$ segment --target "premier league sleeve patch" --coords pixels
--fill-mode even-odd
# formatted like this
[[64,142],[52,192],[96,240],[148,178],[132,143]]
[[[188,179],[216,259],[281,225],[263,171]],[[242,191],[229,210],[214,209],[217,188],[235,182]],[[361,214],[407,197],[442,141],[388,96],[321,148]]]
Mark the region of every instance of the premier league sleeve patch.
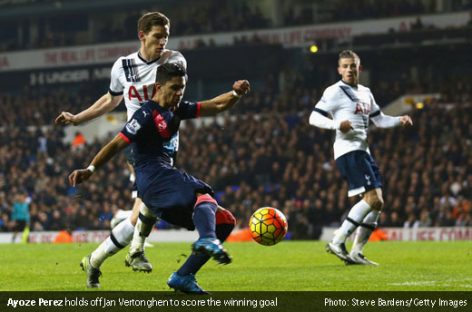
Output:
[[136,119],[132,119],[127,123],[125,127],[128,132],[133,135],[136,135],[137,131],[142,127]]

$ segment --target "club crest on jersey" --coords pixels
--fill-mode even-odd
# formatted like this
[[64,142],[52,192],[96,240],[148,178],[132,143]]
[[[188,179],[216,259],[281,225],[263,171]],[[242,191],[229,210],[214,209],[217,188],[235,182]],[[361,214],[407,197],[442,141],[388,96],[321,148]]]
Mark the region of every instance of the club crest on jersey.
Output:
[[362,114],[367,115],[371,113],[372,107],[371,103],[359,102],[357,102],[354,114]]
[[170,136],[170,134],[167,123],[162,115],[157,112],[154,112],[153,115],[154,119],[154,123],[157,129],[159,134],[164,138],[169,138]]
[[133,119],[127,123],[126,128],[127,131],[132,134],[135,135],[137,132],[141,127],[141,126],[136,119]]

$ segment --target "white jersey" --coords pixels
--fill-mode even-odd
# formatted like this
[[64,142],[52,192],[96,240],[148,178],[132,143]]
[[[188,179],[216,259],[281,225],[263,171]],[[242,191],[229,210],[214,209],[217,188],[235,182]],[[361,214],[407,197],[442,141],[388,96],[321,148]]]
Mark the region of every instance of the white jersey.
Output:
[[154,87],[157,67],[168,62],[181,64],[186,69],[187,65],[186,60],[180,52],[171,50],[165,50],[157,60],[146,62],[140,55],[138,51],[127,56],[118,58],[113,65],[111,72],[111,80],[109,90],[110,94],[115,95],[123,95],[127,111],[127,119],[130,120],[135,111],[141,107],[141,103],[152,98],[156,91]]
[[[347,84],[341,80],[330,86],[325,90],[321,99],[316,105],[314,110],[328,117],[330,114],[333,119],[335,125],[337,125],[335,142],[333,146],[335,159],[349,152],[357,150],[362,150],[370,153],[367,142],[367,134],[370,117],[380,114],[380,109],[375,100],[369,88],[363,86],[359,84],[355,87]],[[345,120],[349,120],[352,124],[353,130],[343,134],[339,129],[339,124]]]

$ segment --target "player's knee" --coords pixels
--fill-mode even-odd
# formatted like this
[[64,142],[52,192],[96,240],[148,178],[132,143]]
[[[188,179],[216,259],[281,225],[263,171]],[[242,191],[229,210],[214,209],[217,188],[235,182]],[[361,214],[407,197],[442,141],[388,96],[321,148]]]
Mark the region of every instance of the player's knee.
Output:
[[383,199],[376,196],[376,197],[372,199],[371,205],[372,209],[374,209],[378,211],[381,211],[383,209],[384,203]]
[[223,209],[218,209],[216,212],[216,224],[228,224],[233,226],[234,227],[236,223],[236,220],[234,216],[229,210]]
[[197,193],[197,199],[195,203],[195,207],[203,203],[209,203],[213,204],[217,206],[217,202],[211,195],[207,194],[201,194]]
[[224,242],[231,233],[234,228],[236,223],[236,219],[230,211],[223,209],[218,209],[216,213],[216,235],[218,239],[222,242]]
[[370,205],[372,209],[379,211],[381,211],[382,210],[384,205],[384,201],[382,197],[377,191],[378,190],[371,190],[365,194],[363,199]]
[[141,203],[138,215],[140,220],[145,223],[149,223],[153,222],[152,219],[155,223],[155,219],[157,219],[157,216],[143,203]]

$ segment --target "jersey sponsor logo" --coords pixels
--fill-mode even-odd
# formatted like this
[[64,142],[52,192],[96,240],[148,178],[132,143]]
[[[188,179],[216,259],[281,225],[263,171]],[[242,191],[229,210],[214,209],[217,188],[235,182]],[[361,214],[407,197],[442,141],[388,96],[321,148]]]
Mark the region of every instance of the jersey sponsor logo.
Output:
[[371,103],[359,102],[357,102],[354,114],[361,114],[366,115],[370,114],[372,110],[372,106]]
[[135,135],[137,132],[141,127],[141,126],[137,120],[135,119],[133,119],[127,123],[126,126],[126,130],[133,135]]
[[165,120],[163,116],[156,111],[154,111],[153,114],[154,119],[154,123],[156,127],[159,134],[164,138],[170,138],[170,132],[168,128],[167,122]]
[[146,101],[154,97],[155,94],[157,90],[153,84],[152,93],[149,97],[149,91],[148,86],[144,85],[139,89],[132,85],[128,90],[128,99],[130,100],[137,99],[140,103],[144,101]]

